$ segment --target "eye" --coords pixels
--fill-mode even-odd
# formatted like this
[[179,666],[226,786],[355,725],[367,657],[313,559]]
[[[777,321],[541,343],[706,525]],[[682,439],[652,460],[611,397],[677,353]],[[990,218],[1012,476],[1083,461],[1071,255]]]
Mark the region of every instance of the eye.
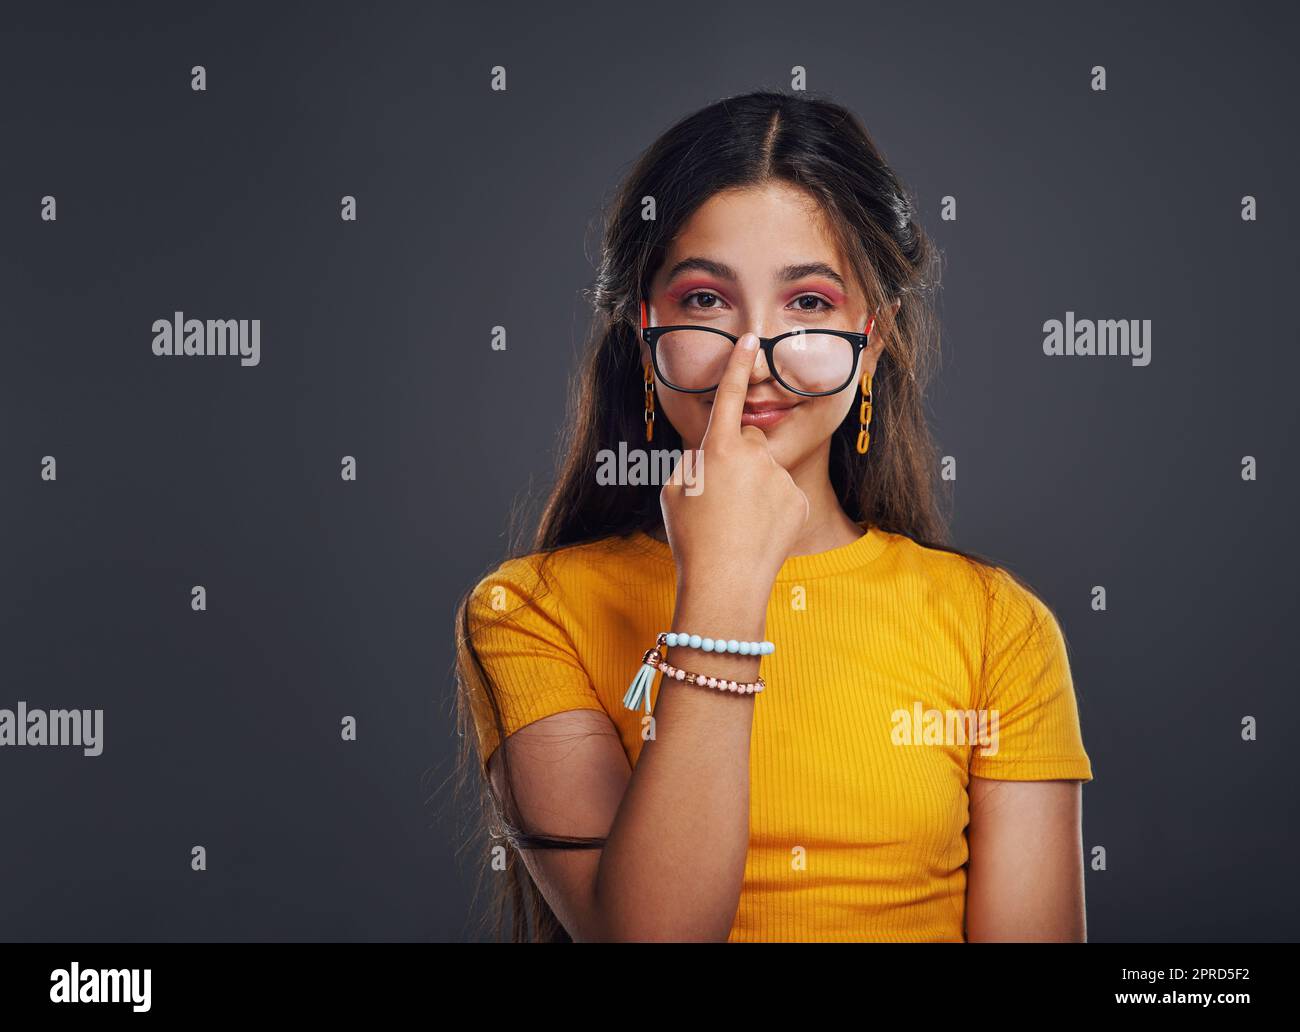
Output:
[[[683,306],[690,307],[689,302],[695,298],[711,298],[716,301],[720,301],[717,295],[707,291],[699,290],[683,296],[681,300]],[[718,307],[715,305],[701,305],[698,307],[708,310]]]
[[[813,294],[805,294],[796,298],[794,303],[800,306],[798,310],[802,312],[813,313],[833,310],[835,306],[824,298]],[[807,307],[801,303],[807,301],[820,302],[824,307]]]

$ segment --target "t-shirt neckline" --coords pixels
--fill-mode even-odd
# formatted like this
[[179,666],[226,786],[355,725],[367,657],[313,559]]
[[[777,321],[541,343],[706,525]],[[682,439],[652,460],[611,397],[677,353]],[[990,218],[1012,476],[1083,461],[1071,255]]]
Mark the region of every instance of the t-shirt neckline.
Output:
[[[867,528],[865,523],[859,522],[864,531],[862,536],[850,543],[818,553],[787,557],[775,579],[775,583],[790,583],[814,577],[831,575],[862,567],[879,557],[889,545],[888,535],[876,527]],[[674,562],[670,545],[641,530],[635,530],[629,538],[632,544],[648,556],[670,564]]]

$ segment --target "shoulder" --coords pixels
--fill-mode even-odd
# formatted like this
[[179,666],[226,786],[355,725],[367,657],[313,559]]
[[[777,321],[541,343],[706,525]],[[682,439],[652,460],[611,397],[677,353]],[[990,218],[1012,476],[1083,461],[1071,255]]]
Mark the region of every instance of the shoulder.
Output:
[[1007,570],[990,561],[922,543],[902,533],[878,531],[888,544],[878,562],[894,577],[913,581],[920,585],[929,601],[941,598],[970,610],[972,615],[986,613],[996,598],[1008,599],[1015,581]]
[[1040,594],[1005,567],[995,566],[991,570],[990,629],[996,640],[1015,642],[1019,641],[1057,639],[1063,638],[1059,622],[1054,611]]
[[1060,627],[1054,612],[1041,595],[1007,566],[985,557],[976,557],[922,544],[903,534],[886,533],[890,546],[883,557],[896,575],[909,577],[921,585],[925,596],[931,603],[942,601],[963,611],[974,624],[984,628],[988,646],[993,647],[1008,639],[1023,638],[1030,635],[1060,634]]
[[1009,707],[1013,700],[1032,697],[1047,699],[1073,694],[1071,663],[1067,641],[1056,613],[1038,593],[1004,567],[994,567],[984,639],[984,688],[990,700],[1000,698]]
[[601,585],[626,580],[642,558],[652,558],[633,537],[612,536],[591,541],[508,558],[478,580],[469,593],[469,604],[473,612],[486,608],[500,613],[510,600],[549,611],[562,608],[564,598],[589,598]]

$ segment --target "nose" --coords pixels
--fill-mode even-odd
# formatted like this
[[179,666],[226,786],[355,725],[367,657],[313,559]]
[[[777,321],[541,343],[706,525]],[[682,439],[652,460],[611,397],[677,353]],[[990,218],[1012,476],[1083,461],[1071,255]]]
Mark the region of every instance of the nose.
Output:
[[[754,364],[750,376],[750,383],[755,384],[763,382],[772,376],[767,360],[767,356],[760,343],[759,347],[755,356]],[[761,339],[761,334],[755,330],[749,332]]]

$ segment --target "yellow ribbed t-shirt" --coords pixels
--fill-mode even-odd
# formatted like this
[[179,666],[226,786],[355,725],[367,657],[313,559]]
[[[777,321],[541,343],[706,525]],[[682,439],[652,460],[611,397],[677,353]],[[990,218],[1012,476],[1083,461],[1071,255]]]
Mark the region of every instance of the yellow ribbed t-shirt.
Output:
[[[1091,781],[1064,638],[1058,623],[1041,600],[994,567],[985,581],[962,557],[874,528],[849,545],[785,560],[769,598],[765,635],[777,648],[760,662],[767,689],[755,698],[750,763],[750,842],[740,900],[729,941],[963,941],[970,776],[1017,781],[1060,779]],[[478,583],[470,598],[469,613],[479,657],[493,680],[507,734],[548,715],[577,708],[603,711],[615,723],[632,766],[641,753],[644,710],[627,711],[621,701],[644,653],[662,630],[726,636],[728,628],[671,628],[677,578],[669,545],[641,532],[556,550],[539,578],[539,554],[509,561]],[[478,689],[471,697],[471,712],[484,763],[497,746],[495,726]],[[707,670],[707,652],[670,648],[669,661],[688,669]]]

